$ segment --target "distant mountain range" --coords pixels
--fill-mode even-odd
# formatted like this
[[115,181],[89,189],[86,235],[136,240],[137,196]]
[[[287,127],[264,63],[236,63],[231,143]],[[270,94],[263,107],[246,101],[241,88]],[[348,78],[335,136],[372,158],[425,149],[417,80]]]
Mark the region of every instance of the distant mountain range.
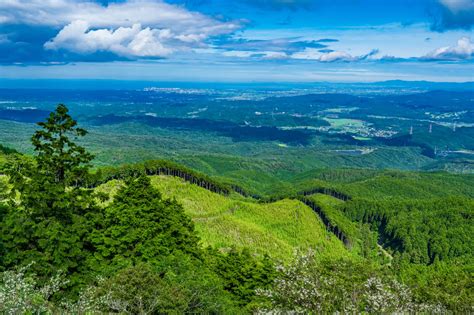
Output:
[[377,82],[348,82],[344,83],[330,82],[295,83],[253,82],[244,83],[240,82],[236,83],[218,82],[172,82],[125,80],[102,80],[80,79],[4,79],[0,78],[0,89],[5,88],[11,88],[70,89],[111,90],[126,89],[141,89],[151,87],[160,87],[167,88],[171,87],[188,88],[236,89],[290,89],[327,87],[335,89],[340,88],[355,88],[360,89],[377,87],[378,88],[422,89],[427,90],[439,89],[444,90],[474,90],[474,81],[466,82],[442,82],[394,80]]

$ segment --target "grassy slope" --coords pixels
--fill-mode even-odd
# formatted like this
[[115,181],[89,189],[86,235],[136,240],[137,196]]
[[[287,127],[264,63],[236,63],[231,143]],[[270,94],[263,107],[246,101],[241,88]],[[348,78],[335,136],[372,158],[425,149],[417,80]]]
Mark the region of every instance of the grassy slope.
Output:
[[[192,217],[204,245],[211,245],[224,250],[234,246],[239,248],[246,247],[259,254],[267,253],[273,257],[285,260],[291,257],[294,251],[299,248],[317,247],[324,254],[338,257],[347,256],[352,256],[335,236],[327,231],[318,217],[310,208],[298,201],[285,199],[274,203],[266,204],[260,204],[236,195],[227,197],[213,193],[197,186],[189,184],[178,178],[165,176],[152,176],[152,182],[162,193],[165,197],[177,199],[184,207],[187,213]],[[113,193],[121,184],[116,181],[112,181],[100,187],[100,190]]]

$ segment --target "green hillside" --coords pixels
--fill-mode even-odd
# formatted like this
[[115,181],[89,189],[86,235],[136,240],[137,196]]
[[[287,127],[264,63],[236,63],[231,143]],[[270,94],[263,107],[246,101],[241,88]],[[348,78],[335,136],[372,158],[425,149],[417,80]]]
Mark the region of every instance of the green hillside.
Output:
[[442,172],[434,173],[400,172],[384,172],[376,176],[360,181],[338,186],[352,196],[375,199],[393,198],[396,197],[413,199],[434,198],[438,197],[459,196],[474,197],[474,175],[455,175]]
[[445,172],[426,172],[383,170],[359,169],[318,169],[299,174],[293,177],[288,180],[288,187],[285,189],[279,189],[274,192],[278,195],[306,191],[319,187],[326,187],[334,189],[352,197],[356,197],[374,199],[380,199],[397,197],[411,199],[415,199],[456,196],[474,197],[474,175],[468,174],[452,174]]
[[36,154],[29,157],[0,146],[0,309],[7,309],[9,313],[92,313],[174,313],[247,314],[287,310],[300,313],[470,313],[474,304],[472,275],[474,243],[474,176],[435,172],[384,171],[361,169],[315,169],[297,172],[282,168],[277,160],[258,169],[236,157],[232,162],[217,159],[213,163],[236,170],[218,172],[210,165],[206,171],[165,160],[147,160],[135,164],[117,165],[92,169],[93,156],[75,140],[86,134],[69,115],[67,107],[59,106],[30,138]]
[[[224,196],[186,182],[180,178],[167,176],[152,176],[152,182],[166,198],[175,198],[184,208],[187,214],[191,216],[204,246],[212,246],[225,251],[234,246],[238,248],[249,248],[253,252],[261,254],[268,254],[275,258],[289,260],[297,249],[306,249],[310,247],[317,249],[323,254],[338,257],[346,257],[352,255],[332,233],[328,232],[318,216],[308,207],[298,200],[285,199],[271,203],[259,203],[251,199],[246,199],[235,193],[229,196]],[[97,189],[112,194],[121,186],[121,182],[114,180],[101,186]]]

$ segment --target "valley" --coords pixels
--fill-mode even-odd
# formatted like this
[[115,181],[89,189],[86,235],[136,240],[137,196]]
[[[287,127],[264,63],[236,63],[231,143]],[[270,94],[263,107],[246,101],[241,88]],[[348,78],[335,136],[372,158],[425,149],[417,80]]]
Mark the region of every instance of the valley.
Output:
[[[201,277],[215,277],[224,287],[214,298],[220,299],[229,294],[250,312],[265,305],[258,293],[261,288],[272,288],[284,268],[312,273],[327,274],[333,282],[352,277],[352,268],[365,268],[353,285],[363,292],[372,278],[410,286],[410,298],[418,309],[433,308],[434,303],[447,310],[467,310],[473,302],[469,270],[472,266],[474,197],[472,105],[472,93],[465,91],[411,93],[301,94],[289,91],[257,97],[248,92],[184,89],[150,89],[117,91],[49,90],[0,90],[0,208],[5,224],[0,249],[5,253],[3,265],[10,267],[25,259],[37,259],[53,264],[48,256],[26,249],[37,237],[16,228],[27,212],[17,210],[28,204],[35,211],[49,211],[57,208],[68,214],[69,205],[78,205],[72,223],[58,214],[50,213],[45,221],[32,223],[37,235],[50,232],[40,226],[45,223],[67,227],[62,237],[71,237],[71,245],[87,248],[83,254],[79,251],[69,252],[69,246],[53,250],[60,258],[87,256],[79,269],[69,265],[69,277],[76,282],[57,295],[74,300],[74,290],[83,290],[89,283],[88,274],[98,272],[112,278],[125,265],[154,262],[169,278],[178,264],[171,262],[178,257],[189,260],[189,268],[209,273]],[[71,144],[90,165],[70,172],[71,187],[50,183],[47,169],[61,164],[44,164],[37,152],[44,149],[30,135],[39,136],[36,121],[47,118],[51,109],[51,96],[56,93],[70,101],[71,112],[88,132],[75,137]],[[60,202],[44,208],[37,198],[42,193],[45,201],[69,198],[65,209]],[[453,112],[445,112],[445,102],[452,102],[454,98],[462,100]],[[39,274],[50,275],[52,270],[34,267]],[[429,110],[430,119],[414,118]],[[386,112],[386,116],[364,114],[368,112]],[[387,287],[391,294],[401,294],[398,289]],[[79,241],[74,233],[81,233],[86,241]],[[42,183],[25,186],[24,180]],[[48,184],[60,191],[42,189]],[[435,98],[434,104],[427,105],[426,99]],[[163,218],[157,208],[169,214]],[[176,252],[165,254],[170,248],[176,248]],[[300,261],[314,256],[313,262]],[[422,106],[411,105],[422,99]],[[175,280],[165,280],[173,287]],[[39,248],[47,243],[34,243]]]

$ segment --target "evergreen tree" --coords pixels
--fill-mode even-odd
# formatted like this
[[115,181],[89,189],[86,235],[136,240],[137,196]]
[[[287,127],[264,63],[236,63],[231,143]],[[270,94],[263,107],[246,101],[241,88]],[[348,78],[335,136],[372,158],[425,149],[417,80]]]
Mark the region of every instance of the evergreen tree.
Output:
[[94,158],[82,147],[72,141],[80,137],[85,136],[87,132],[83,129],[77,127],[77,123],[68,113],[68,108],[60,103],[45,122],[37,123],[42,129],[35,132],[31,140],[37,154],[32,162],[27,159],[19,158],[9,167],[8,174],[13,185],[12,194],[20,193],[20,204],[31,216],[37,222],[53,216],[62,221],[70,221],[72,214],[83,213],[94,204],[92,191],[78,187],[80,183],[86,178],[89,168],[88,163]]
[[[97,251],[95,257],[101,257],[99,264],[111,264],[111,268],[115,269],[135,264],[139,262],[156,262],[160,259],[176,252],[184,253],[196,257],[200,257],[199,239],[194,229],[194,225],[190,218],[185,214],[183,207],[174,200],[164,200],[158,190],[152,187],[149,178],[145,176],[141,176],[136,179],[130,179],[114,198],[113,203],[105,209],[104,216],[102,221],[103,227],[97,230],[91,235],[91,239]],[[99,268],[107,268],[103,266]]]
[[36,162],[43,175],[51,181],[65,185],[84,177],[88,170],[87,164],[94,158],[82,147],[73,142],[69,137],[72,136],[76,138],[85,136],[88,132],[81,128],[77,127],[77,123],[68,113],[67,107],[63,104],[59,104],[54,112],[52,112],[46,122],[41,122],[37,124],[44,129],[36,131],[32,137],[32,143],[37,153]]
[[240,251],[233,247],[228,253],[224,254],[210,248],[207,249],[207,263],[220,277],[223,281],[225,289],[233,294],[237,298],[236,300],[242,307],[247,306],[250,310],[253,306],[252,303],[256,298],[256,290],[269,287],[272,283],[276,275],[275,267],[273,262],[266,254],[262,259],[252,256],[248,249],[244,249]]
[[[0,231],[5,253],[3,258],[5,266],[26,265],[35,260],[34,271],[41,276],[50,275],[60,269],[72,274],[83,273],[85,259],[89,253],[86,249],[91,247],[84,240],[92,229],[93,217],[97,209],[95,201],[96,196],[92,190],[81,188],[78,184],[86,177],[92,156],[72,141],[85,135],[86,131],[77,127],[77,122],[72,119],[64,105],[59,105],[46,121],[38,124],[42,129],[33,134],[32,143],[38,155],[31,159],[19,156],[12,159],[7,171],[12,186],[9,211],[5,216]],[[77,280],[73,276],[71,285]]]

